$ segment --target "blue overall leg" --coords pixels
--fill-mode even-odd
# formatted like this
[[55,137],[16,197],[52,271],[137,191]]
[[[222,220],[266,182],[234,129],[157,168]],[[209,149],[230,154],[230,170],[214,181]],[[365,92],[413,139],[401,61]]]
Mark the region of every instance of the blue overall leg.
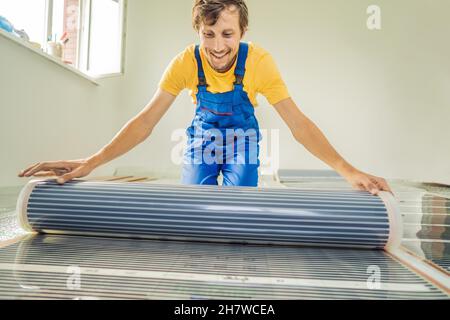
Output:
[[182,177],[182,183],[190,185],[219,185],[217,180],[221,170],[221,165],[215,164],[186,164],[183,166]]
[[253,187],[257,187],[258,183],[258,165],[244,164],[225,164],[222,166],[223,184],[225,186],[232,186]]

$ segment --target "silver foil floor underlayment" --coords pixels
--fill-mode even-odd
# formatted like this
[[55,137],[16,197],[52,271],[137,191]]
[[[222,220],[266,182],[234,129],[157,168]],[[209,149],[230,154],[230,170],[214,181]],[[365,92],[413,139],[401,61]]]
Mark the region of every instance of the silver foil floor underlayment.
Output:
[[[224,244],[151,240],[140,240],[48,235],[38,235],[0,250],[0,297],[9,299],[52,298],[87,299],[91,298],[108,299],[317,299],[447,299],[443,292],[411,271],[382,250],[366,250],[304,247]],[[379,275],[379,286],[370,279]],[[78,282],[73,279],[79,273]]]

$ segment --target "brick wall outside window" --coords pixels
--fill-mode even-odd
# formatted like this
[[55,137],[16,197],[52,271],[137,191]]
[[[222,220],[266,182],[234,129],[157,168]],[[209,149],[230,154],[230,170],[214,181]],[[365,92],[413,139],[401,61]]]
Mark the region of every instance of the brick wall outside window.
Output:
[[80,0],[65,0],[64,9],[64,32],[68,32],[67,33],[69,40],[66,44],[64,48],[63,61],[69,64],[75,65],[77,60],[78,36],[78,32],[79,28],[78,21],[79,14]]

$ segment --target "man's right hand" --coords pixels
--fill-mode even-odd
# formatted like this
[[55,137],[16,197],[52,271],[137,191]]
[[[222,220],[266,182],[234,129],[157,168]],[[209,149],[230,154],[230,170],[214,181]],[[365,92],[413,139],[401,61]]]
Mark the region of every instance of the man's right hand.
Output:
[[81,160],[57,161],[42,162],[38,163],[31,166],[19,173],[18,177],[43,177],[56,176],[58,184],[62,184],[75,178],[79,178],[84,177],[90,174],[95,168],[88,160],[83,159]]

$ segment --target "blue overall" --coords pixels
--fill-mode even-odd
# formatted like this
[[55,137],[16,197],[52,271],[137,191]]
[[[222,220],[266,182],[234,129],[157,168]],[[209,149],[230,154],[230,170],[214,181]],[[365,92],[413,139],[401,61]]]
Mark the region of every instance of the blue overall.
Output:
[[184,158],[184,163],[182,177],[182,184],[218,185],[217,177],[222,173],[224,186],[241,186],[256,187],[258,183],[259,153],[259,143],[261,138],[259,130],[259,126],[254,114],[254,108],[249,99],[247,94],[243,89],[243,80],[245,76],[245,68],[248,52],[248,44],[242,42],[239,48],[236,68],[234,73],[236,78],[233,91],[215,94],[207,91],[207,84],[201,59],[199,45],[195,49],[195,56],[197,61],[199,82],[198,87],[196,113],[191,126],[186,130],[188,138],[188,144]]

